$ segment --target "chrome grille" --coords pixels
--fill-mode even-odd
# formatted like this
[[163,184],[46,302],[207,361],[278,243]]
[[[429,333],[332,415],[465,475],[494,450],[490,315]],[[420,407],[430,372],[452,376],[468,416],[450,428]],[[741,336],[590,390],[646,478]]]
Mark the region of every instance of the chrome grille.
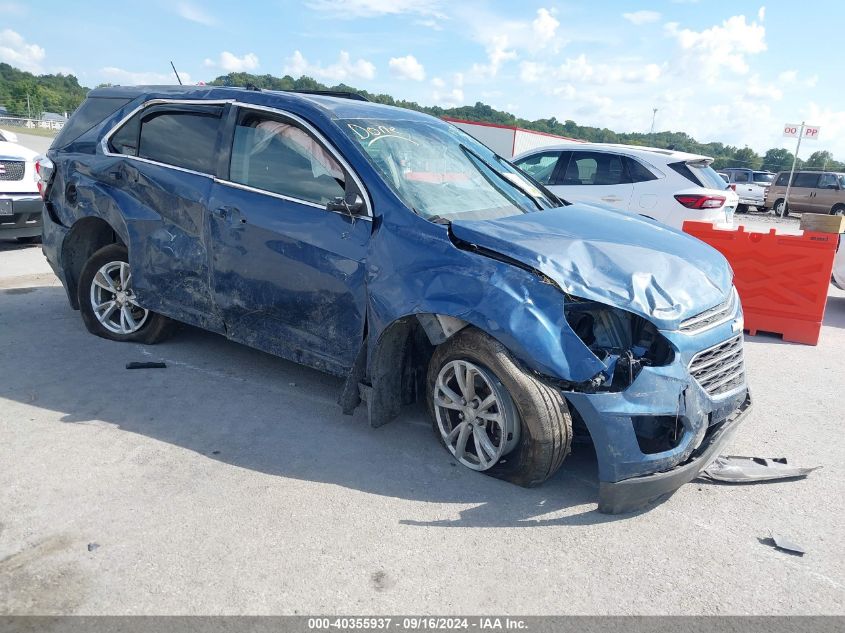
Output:
[[735,290],[732,290],[727,300],[716,306],[683,321],[680,326],[679,330],[684,333],[690,334],[702,331],[731,319],[736,311],[736,305],[737,295]]
[[730,392],[742,386],[745,382],[744,360],[741,334],[720,344],[702,351],[695,355],[689,365],[689,372],[707,393],[712,397]]
[[21,161],[0,161],[0,181],[18,181],[23,179],[24,175],[24,167],[25,163]]

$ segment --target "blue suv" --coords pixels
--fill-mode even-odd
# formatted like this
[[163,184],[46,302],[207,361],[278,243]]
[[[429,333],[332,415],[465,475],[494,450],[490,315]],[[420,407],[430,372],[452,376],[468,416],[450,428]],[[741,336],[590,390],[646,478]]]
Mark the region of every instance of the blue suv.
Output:
[[438,438],[461,465],[525,486],[537,485],[553,475],[569,452],[573,435],[591,439],[597,454],[602,512],[628,512],[662,498],[692,478],[718,454],[750,407],[742,351],[742,313],[727,262],[710,246],[656,222],[592,205],[569,205],[480,143],[448,123],[426,115],[343,96],[214,87],[108,87],[92,91],[52,145],[42,169],[44,198],[43,250],[89,332],[108,339],[152,344],[164,338],[178,321],[216,332],[233,340],[345,378],[339,404],[348,415],[363,401],[374,428],[395,419],[402,405],[424,400]]

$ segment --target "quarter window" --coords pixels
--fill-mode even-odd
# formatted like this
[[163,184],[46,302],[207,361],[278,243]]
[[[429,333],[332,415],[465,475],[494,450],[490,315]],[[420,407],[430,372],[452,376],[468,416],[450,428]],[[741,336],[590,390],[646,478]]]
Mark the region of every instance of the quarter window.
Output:
[[230,168],[230,181],[266,191],[322,205],[338,197],[344,197],[346,177],[342,168],[334,157],[310,134],[293,123],[246,112],[235,129]]
[[561,156],[561,151],[550,151],[536,154],[525,158],[516,163],[518,167],[530,175],[539,182],[546,185],[551,184],[553,174]]
[[732,175],[733,182],[740,183],[745,183],[749,182],[749,176],[748,172],[740,171],[735,171]]
[[615,185],[629,183],[630,179],[625,171],[622,156],[608,153],[590,152],[574,152],[567,168],[564,178],[563,185]]
[[779,186],[786,186],[789,178],[789,174],[787,173],[781,173],[777,178],[776,185]]
[[641,163],[638,161],[629,157],[626,157],[626,164],[631,181],[635,183],[656,180],[657,176]]

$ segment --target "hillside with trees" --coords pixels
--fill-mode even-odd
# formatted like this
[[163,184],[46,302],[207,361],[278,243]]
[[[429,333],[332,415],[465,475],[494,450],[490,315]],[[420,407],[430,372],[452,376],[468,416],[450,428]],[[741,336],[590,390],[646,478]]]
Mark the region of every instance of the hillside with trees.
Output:
[[[761,156],[748,147],[741,148],[717,142],[701,143],[684,132],[624,133],[602,128],[579,125],[571,120],[559,121],[554,117],[530,121],[479,102],[473,105],[448,108],[421,105],[416,102],[398,99],[386,94],[373,93],[343,84],[328,86],[306,76],[295,79],[291,76],[277,77],[269,74],[232,73],[215,78],[209,85],[244,86],[251,84],[260,89],[277,90],[330,90],[350,92],[362,95],[370,101],[419,111],[438,117],[450,117],[519,127],[594,142],[618,143],[674,149],[714,157],[714,167],[743,166],[775,172],[791,168],[793,154],[784,148],[771,148]],[[81,103],[89,89],[79,85],[73,75],[33,75],[2,63],[0,67],[0,103],[14,116],[27,116],[27,95],[29,95],[30,111],[34,116],[44,111],[71,112]],[[801,168],[845,171],[845,163],[837,161],[829,151],[815,151],[805,162],[799,159],[797,166]]]

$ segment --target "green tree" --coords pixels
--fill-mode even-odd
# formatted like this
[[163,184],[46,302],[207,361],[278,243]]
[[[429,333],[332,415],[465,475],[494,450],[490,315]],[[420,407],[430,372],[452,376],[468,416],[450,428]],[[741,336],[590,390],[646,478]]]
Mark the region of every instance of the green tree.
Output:
[[804,163],[804,168],[822,170],[829,168],[833,169],[835,161],[832,154],[828,151],[814,151]]
[[760,169],[764,159],[761,157],[749,147],[745,147],[734,152],[733,157],[733,162],[739,167],[746,167],[752,169]]
[[[765,170],[775,172],[789,170],[792,166],[794,155],[784,148],[770,148],[765,154],[763,158],[762,167]],[[799,166],[796,163],[796,168]]]

